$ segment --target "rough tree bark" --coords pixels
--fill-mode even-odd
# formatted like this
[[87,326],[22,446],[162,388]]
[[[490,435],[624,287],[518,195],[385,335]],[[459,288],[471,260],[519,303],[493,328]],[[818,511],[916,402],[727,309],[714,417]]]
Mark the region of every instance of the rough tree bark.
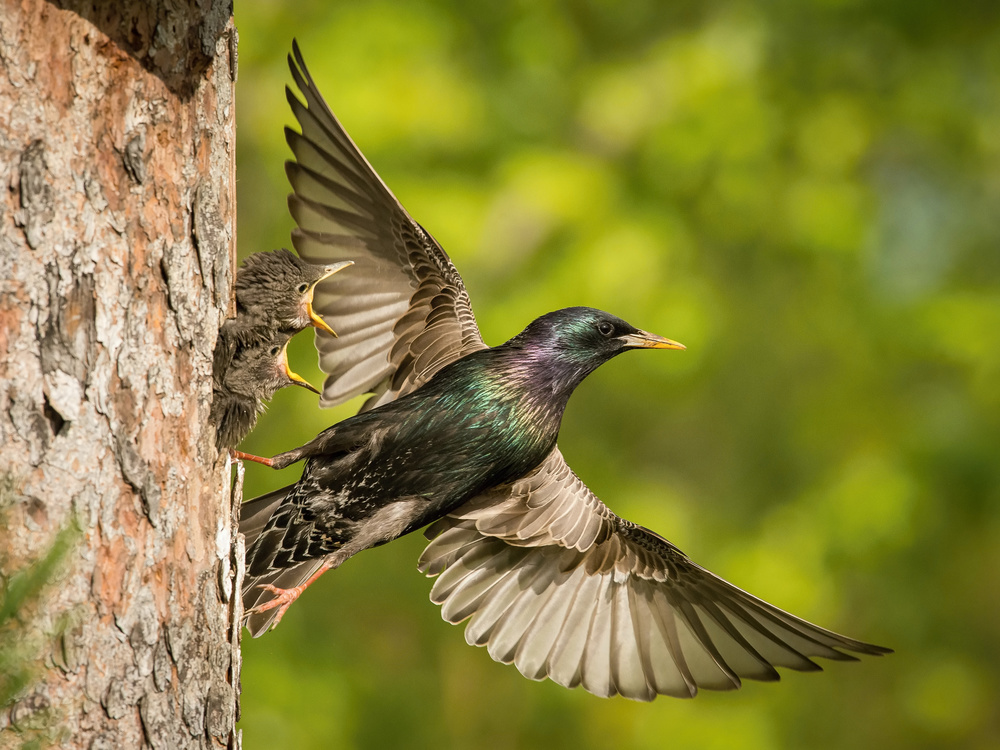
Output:
[[16,616],[18,639],[36,656],[32,680],[0,714],[0,748],[33,739],[70,748],[208,747],[237,746],[239,563],[227,461],[215,451],[210,425],[212,349],[228,309],[235,255],[234,108],[235,50],[231,0],[119,0],[115,2],[0,0],[0,258],[0,584],[43,557],[60,531],[75,524],[79,529],[52,582]]

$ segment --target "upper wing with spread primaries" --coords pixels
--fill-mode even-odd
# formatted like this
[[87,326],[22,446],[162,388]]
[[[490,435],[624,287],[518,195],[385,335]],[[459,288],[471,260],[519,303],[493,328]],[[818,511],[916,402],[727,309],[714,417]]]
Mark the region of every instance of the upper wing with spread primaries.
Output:
[[298,226],[291,235],[299,256],[316,265],[352,259],[354,267],[318,285],[312,306],[338,332],[338,338],[317,330],[316,344],[326,378],[321,404],[329,407],[366,392],[375,394],[364,406],[369,409],[415,389],[444,365],[484,346],[462,279],[444,250],[406,211],[370,165],[324,101],[306,67],[296,43],[288,62],[304,103],[289,88],[286,95],[302,133],[286,128],[286,138],[295,158],[285,164],[293,192],[289,197],[289,209]]

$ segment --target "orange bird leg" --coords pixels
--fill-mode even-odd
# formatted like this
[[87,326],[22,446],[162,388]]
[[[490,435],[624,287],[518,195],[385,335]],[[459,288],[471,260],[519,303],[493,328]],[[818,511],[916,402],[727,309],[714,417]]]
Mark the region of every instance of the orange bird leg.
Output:
[[249,610],[246,614],[255,614],[279,607],[278,613],[269,629],[274,629],[280,622],[284,614],[291,605],[302,593],[306,588],[314,582],[325,572],[332,567],[328,564],[323,564],[304,584],[287,589],[283,589],[270,584],[261,584],[257,587],[267,590],[275,594],[274,598]]
[[259,463],[273,468],[273,462],[271,458],[266,458],[250,454],[235,450],[230,450],[230,454],[232,458],[242,460],[247,460]]

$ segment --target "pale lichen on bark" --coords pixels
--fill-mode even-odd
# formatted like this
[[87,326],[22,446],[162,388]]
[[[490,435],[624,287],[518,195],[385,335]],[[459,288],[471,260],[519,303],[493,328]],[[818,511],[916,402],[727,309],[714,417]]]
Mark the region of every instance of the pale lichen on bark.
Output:
[[230,304],[235,239],[234,130],[230,2],[45,3],[40,0],[4,0],[0,28],[0,235],[0,472],[11,480],[0,543],[6,551],[4,578],[43,556],[61,529],[77,524],[79,537],[37,605],[20,615],[26,637],[37,637],[40,650],[33,683],[0,712],[0,747],[15,747],[33,730],[65,747],[218,747],[239,745],[233,726],[237,710],[239,587],[242,559],[230,491],[228,461],[216,453],[210,425],[212,349]]

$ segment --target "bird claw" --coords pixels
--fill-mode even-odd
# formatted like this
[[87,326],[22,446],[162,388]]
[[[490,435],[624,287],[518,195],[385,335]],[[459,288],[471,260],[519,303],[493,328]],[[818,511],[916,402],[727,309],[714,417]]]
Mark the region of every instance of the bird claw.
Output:
[[301,594],[306,586],[298,586],[288,589],[283,589],[270,584],[259,584],[257,588],[263,589],[275,594],[274,598],[261,604],[257,605],[246,612],[247,616],[262,613],[278,607],[276,616],[268,629],[273,629],[278,625],[286,611]]

